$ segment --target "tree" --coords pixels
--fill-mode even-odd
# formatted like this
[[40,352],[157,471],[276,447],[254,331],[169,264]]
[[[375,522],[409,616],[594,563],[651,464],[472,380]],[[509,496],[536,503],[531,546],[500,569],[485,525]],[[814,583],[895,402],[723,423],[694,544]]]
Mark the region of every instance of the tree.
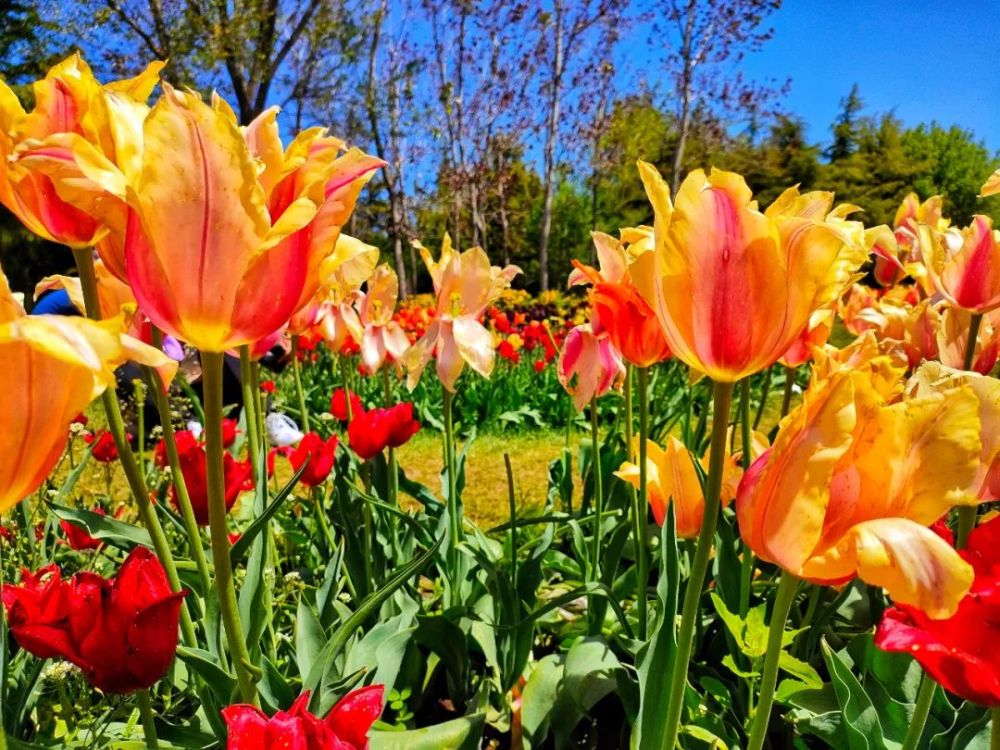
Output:
[[856,151],[858,143],[858,118],[864,106],[859,93],[859,86],[855,83],[847,97],[840,100],[841,111],[833,126],[833,140],[827,151],[827,156],[831,161],[835,161],[847,158]]
[[781,0],[669,0],[666,13],[659,18],[655,26],[659,37],[668,40],[664,66],[673,83],[678,137],[673,159],[671,186],[675,193],[682,177],[693,114],[701,107],[721,113],[736,113],[740,118],[758,120],[762,114],[768,114],[781,89],[745,81],[736,68],[746,53],[759,49],[773,34],[773,29],[764,26],[767,17],[781,6]]

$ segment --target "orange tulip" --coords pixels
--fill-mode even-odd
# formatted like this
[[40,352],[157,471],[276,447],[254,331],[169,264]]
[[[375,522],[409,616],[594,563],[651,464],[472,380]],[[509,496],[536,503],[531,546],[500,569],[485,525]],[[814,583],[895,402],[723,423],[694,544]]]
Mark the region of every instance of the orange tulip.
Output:
[[377,247],[367,244],[347,235],[340,234],[334,253],[321,264],[320,271],[321,284],[311,304],[294,315],[290,327],[297,332],[306,331],[311,325],[317,325],[324,339],[333,352],[339,352],[348,340],[360,346],[364,335],[364,325],[361,321],[356,306],[362,300],[361,285],[371,277],[378,262],[379,252]]
[[0,270],[0,388],[6,395],[4,408],[0,414],[0,513],[5,512],[39,487],[58,461],[67,441],[71,422],[95,398],[115,383],[114,369],[128,359],[156,367],[167,383],[176,370],[176,364],[160,352],[120,333],[120,320],[95,322],[79,317],[47,316],[27,316],[10,291],[5,277]]
[[988,197],[1000,193],[1000,169],[996,169],[981,188],[980,197]]
[[[940,315],[940,323],[936,337],[940,360],[945,365],[952,368],[963,369],[969,341],[969,333],[971,313],[958,307],[945,306]],[[1000,355],[1000,308],[996,308],[982,318],[975,344],[971,370],[987,376],[991,372]]]
[[477,246],[460,253],[453,249],[449,235],[445,235],[439,261],[434,261],[426,248],[416,242],[432,279],[437,299],[436,315],[424,334],[402,357],[408,372],[408,388],[414,388],[431,358],[436,357],[436,372],[444,387],[454,393],[457,379],[466,364],[482,376],[489,378],[495,363],[495,352],[492,336],[479,320],[487,307],[498,298],[520,271],[516,266],[499,267],[491,265],[486,253]]
[[866,582],[883,587],[895,601],[920,608],[936,619],[952,615],[972,582],[972,570],[947,543],[927,528],[955,505],[972,505],[978,501],[970,492],[981,466],[981,400],[971,387],[956,387],[945,393],[905,393],[903,399],[890,403],[876,376],[879,365],[875,357],[859,369],[833,368],[827,378],[813,380],[801,404],[781,422],[773,448],[753,464],[740,484],[736,506],[741,535],[753,552],[795,575],[819,584],[841,584],[857,576]]
[[620,284],[598,283],[591,292],[591,304],[602,328],[607,331],[612,342],[626,360],[639,367],[647,367],[670,357],[670,350],[660,325],[648,304],[632,283]]
[[[673,501],[676,532],[680,538],[695,539],[700,532],[705,505],[704,495],[693,457],[686,447],[676,437],[670,436],[662,450],[653,440],[647,440],[647,492],[654,519],[658,525],[662,526],[666,516],[667,506]],[[735,497],[735,490],[742,473],[736,454],[727,456],[725,463],[721,499],[724,507]],[[630,462],[624,462],[615,475],[637,488],[640,486],[640,466]],[[639,442],[635,439],[634,454],[639,454]],[[708,454],[701,461],[703,468],[708,466]]]
[[606,331],[597,334],[591,324],[576,325],[566,336],[557,363],[557,376],[562,386],[573,398],[575,409],[581,409],[593,399],[606,393],[613,387],[619,387],[623,383],[626,371],[620,354],[611,341]]
[[[35,110],[27,114],[10,88],[0,80],[0,201],[18,217],[30,231],[46,239],[76,248],[92,246],[108,233],[105,224],[91,212],[95,194],[90,192],[84,200],[73,183],[82,176],[72,157],[72,144],[82,141],[93,161],[126,169],[133,163],[141,140],[141,121],[147,108],[144,103],[158,81],[158,74],[164,63],[153,62],[138,77],[101,85],[79,55],[75,54],[53,67],[44,79],[34,84]],[[120,227],[124,228],[124,209],[120,204],[117,216]]]
[[985,313],[1000,306],[1000,238],[992,226],[992,221],[988,216],[976,215],[969,227],[961,231],[954,229],[940,232],[930,226],[922,225],[919,229],[919,240],[928,274],[934,286],[941,295],[954,305],[974,313]]
[[860,223],[843,220],[843,210],[831,211],[832,195],[821,193],[799,194],[793,189],[785,192],[764,214],[759,211],[742,176],[714,169],[709,175],[698,169],[687,176],[677,195],[676,206],[671,203],[669,188],[653,166],[640,161],[639,171],[656,215],[652,273],[635,274],[635,283],[656,313],[672,353],[693,368],[720,382],[733,382],[767,367],[784,354],[807,326],[811,313],[836,301],[866,257]]
[[140,304],[153,322],[166,332],[205,351],[219,352],[264,338],[281,327],[301,305],[315,267],[333,248],[339,226],[327,221],[326,204],[336,168],[327,143],[316,152],[300,143],[302,153],[284,164],[293,168],[285,175],[272,175],[269,163],[257,159],[241,133],[231,108],[215,96],[210,106],[193,93],[177,91],[165,84],[164,94],[145,121],[141,177],[129,191],[131,214],[126,240],[126,265],[130,284]]

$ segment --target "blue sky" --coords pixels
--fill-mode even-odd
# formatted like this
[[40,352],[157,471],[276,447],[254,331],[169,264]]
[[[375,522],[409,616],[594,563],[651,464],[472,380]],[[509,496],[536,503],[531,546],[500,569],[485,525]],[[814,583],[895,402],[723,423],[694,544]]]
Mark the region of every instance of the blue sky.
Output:
[[957,124],[972,131],[994,152],[1000,149],[1000,0],[910,0],[906,3],[889,0],[787,0],[772,17],[775,34],[762,50],[743,62],[748,78],[792,78],[792,88],[785,101],[786,110],[805,119],[811,141],[826,142],[830,137],[829,126],[839,110],[839,102],[857,82],[868,113],[879,113],[893,109],[906,125],[935,120],[944,125]]

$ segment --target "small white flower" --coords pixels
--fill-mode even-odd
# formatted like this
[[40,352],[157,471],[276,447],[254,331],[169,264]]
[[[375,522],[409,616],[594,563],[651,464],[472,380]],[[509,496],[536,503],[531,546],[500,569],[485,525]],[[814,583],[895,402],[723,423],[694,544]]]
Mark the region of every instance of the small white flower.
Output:
[[190,420],[192,421],[187,422],[186,427],[192,434],[195,439],[200,439],[203,431],[203,427],[202,424],[194,420]]

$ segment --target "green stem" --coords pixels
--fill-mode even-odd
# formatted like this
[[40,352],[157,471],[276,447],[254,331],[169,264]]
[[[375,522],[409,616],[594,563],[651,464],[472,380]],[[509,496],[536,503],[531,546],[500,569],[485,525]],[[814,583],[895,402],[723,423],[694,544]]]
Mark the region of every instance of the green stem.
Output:
[[302,429],[305,433],[310,431],[309,415],[306,406],[305,398],[301,380],[300,365],[298,355],[299,347],[298,349],[299,338],[296,334],[291,337],[291,360],[293,376],[301,420]]
[[901,750],[916,750],[922,737],[930,711],[937,685],[934,679],[924,672],[921,682],[913,712]]
[[[751,389],[750,376],[746,376],[740,383],[741,389],[741,450],[742,466],[744,471],[749,469],[751,462],[751,448],[752,442],[751,433],[750,410]],[[745,617],[749,609],[750,592],[754,565],[753,553],[748,547],[744,547],[741,562],[741,567],[739,609],[740,615]]]
[[793,387],[795,383],[795,368],[785,366],[785,380],[783,398],[781,412],[781,417],[786,416],[790,410],[791,403],[793,392]]
[[[145,486],[147,477],[145,457],[146,455],[145,444],[145,404],[146,400],[145,385],[141,379],[136,379],[133,384],[136,407],[137,427],[138,455],[143,483]],[[154,388],[156,384],[154,380]]]
[[[394,506],[398,506],[398,474],[396,449],[391,446],[388,449],[388,490],[389,494],[388,503]],[[392,391],[389,373],[388,366],[384,365],[382,369],[384,405],[388,409],[392,404]]]
[[449,573],[451,579],[451,594],[454,605],[458,599],[458,587],[460,583],[457,579],[458,555],[458,544],[462,541],[463,527],[461,514],[462,510],[457,493],[456,463],[453,416],[453,393],[443,386],[444,445],[447,479],[447,506],[449,517],[450,543],[448,555]]
[[344,392],[346,405],[346,413],[348,424],[353,420],[353,410],[350,396],[351,394],[348,367],[348,360],[346,356],[340,354],[340,361],[342,380],[343,383],[342,387]]
[[991,720],[992,724],[991,735],[991,750],[1000,750],[1000,707],[996,707],[991,710]]
[[222,415],[222,388],[223,354],[214,352],[201,352],[205,398],[207,487],[211,541],[220,611],[241,695],[244,702],[258,707],[259,702],[249,654],[240,617],[230,555],[223,464]]
[[720,510],[720,494],[726,455],[726,444],[729,414],[733,390],[733,383],[717,382],[714,386],[714,410],[712,428],[710,465],[705,485],[705,510],[687,585],[685,591],[682,615],[670,683],[664,735],[660,744],[661,750],[674,750],[679,735],[684,692],[691,655],[701,596],[710,559]]
[[[158,411],[168,463],[175,494],[180,510],[182,520],[188,540],[189,550],[197,568],[202,587],[203,596],[208,597],[212,587],[212,580],[204,550],[204,545],[181,467],[179,454],[167,396],[158,385],[155,372],[147,367],[147,373]],[[162,334],[154,326],[153,333],[154,346],[162,344]]]
[[761,678],[760,695],[754,715],[752,727],[748,743],[748,750],[761,750],[766,736],[777,679],[784,629],[790,609],[795,597],[799,579],[786,571],[782,571],[771,615],[768,633],[767,649]]
[[591,472],[593,483],[593,490],[595,509],[595,517],[593,530],[591,556],[591,580],[598,580],[600,576],[600,549],[601,531],[603,520],[603,485],[599,433],[598,414],[596,396],[590,401],[590,413],[592,448],[591,465]]
[[141,719],[146,747],[150,750],[158,750],[159,746],[155,728],[154,717],[148,689],[137,691],[136,697]]
[[[958,508],[958,521],[956,539],[956,548],[963,549],[966,545],[970,534],[976,524],[978,510],[978,506],[963,506]],[[975,349],[982,318],[981,314],[973,313],[970,318],[968,338],[964,359],[963,370],[971,371],[975,356]]]
[[771,384],[773,371],[773,367],[770,367],[765,370],[765,375],[760,402],[757,409],[753,424],[753,429],[758,429],[760,424],[767,401]]
[[[154,550],[164,568],[169,582],[173,591],[182,591],[181,585],[169,543],[156,513],[152,507],[148,492],[135,456],[128,441],[117,395],[113,387],[108,387],[101,396],[109,427],[132,495],[143,523],[150,535]],[[101,319],[92,252],[89,248],[73,249],[88,317],[95,320]],[[181,606],[180,627],[185,644],[192,647],[197,645],[195,630],[186,603]]]
[[243,400],[244,420],[246,424],[249,453],[255,482],[266,481],[266,477],[258,476],[260,469],[260,434],[258,428],[257,405],[256,392],[254,388],[253,368],[248,344],[240,347],[240,361],[241,381]]
[[647,535],[648,513],[648,486],[647,441],[649,437],[648,368],[643,367],[638,369],[639,409],[639,453],[640,483],[638,500],[635,510],[635,532],[637,579],[637,596],[639,627],[638,632],[639,639],[645,641],[647,632],[647,601],[648,567]]
[[512,466],[509,453],[505,452],[504,458],[507,482],[510,523],[511,545],[511,579],[516,590],[518,585],[517,580],[517,567],[518,563],[517,559],[518,549],[517,526],[517,509],[514,480]]
[[325,492],[322,487],[313,487],[312,491],[314,507],[317,522],[328,546],[328,552],[333,555],[337,548],[336,542],[328,521],[326,514]]
[[260,367],[258,362],[250,360],[250,372],[251,384],[253,395],[253,406],[256,418],[256,426],[259,445],[263,442],[263,437],[265,434],[265,416],[266,406],[260,386]]

